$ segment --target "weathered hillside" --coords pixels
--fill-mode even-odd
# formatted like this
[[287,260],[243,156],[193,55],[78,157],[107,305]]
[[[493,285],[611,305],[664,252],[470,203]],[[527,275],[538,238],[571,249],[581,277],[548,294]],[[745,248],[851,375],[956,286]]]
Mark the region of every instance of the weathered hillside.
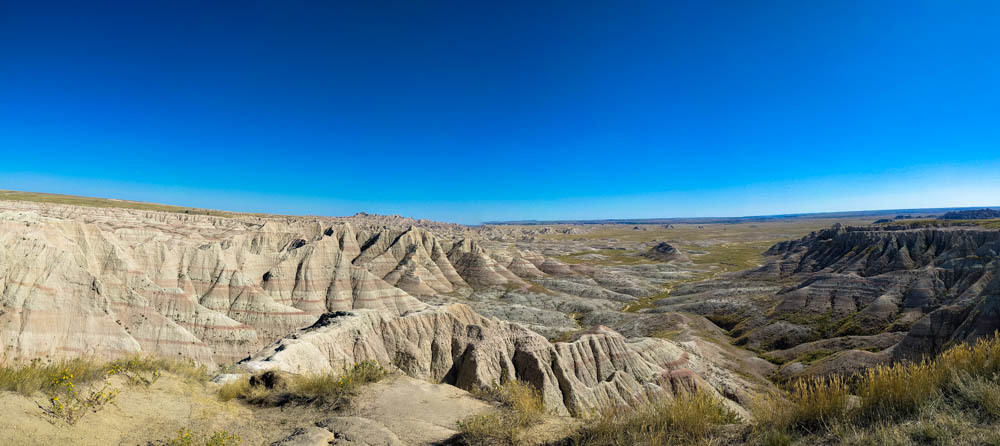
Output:
[[[779,243],[766,252],[771,258],[765,266],[713,282],[690,286],[660,303],[662,309],[687,309],[730,324],[741,342],[755,349],[770,351],[772,357],[791,360],[789,350],[813,360],[843,350],[854,350],[814,363],[808,371],[818,373],[844,371],[893,359],[912,359],[934,354],[955,342],[974,341],[1000,328],[1000,263],[996,257],[1000,249],[1000,231],[974,228],[917,228],[907,225],[844,227],[838,225],[797,240]],[[811,360],[785,367],[787,374],[800,372]]]
[[[0,336],[10,358],[54,357],[87,354],[112,355],[140,351],[171,355],[179,354],[205,362],[229,361],[247,356],[281,336],[312,323],[324,312],[364,308],[380,309],[396,315],[426,307],[415,295],[467,295],[479,287],[529,287],[515,274],[491,258],[487,251],[458,231],[454,241],[416,226],[398,227],[363,215],[344,219],[239,217],[233,218],[133,210],[5,202],[0,215]],[[515,256],[508,263],[524,275],[541,256]]]

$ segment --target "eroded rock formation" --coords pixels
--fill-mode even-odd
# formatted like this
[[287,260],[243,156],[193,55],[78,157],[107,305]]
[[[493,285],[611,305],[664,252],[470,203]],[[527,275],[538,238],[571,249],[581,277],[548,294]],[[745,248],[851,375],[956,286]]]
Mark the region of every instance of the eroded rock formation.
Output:
[[571,342],[551,343],[541,336],[519,325],[478,315],[465,305],[455,304],[449,306],[428,308],[398,317],[381,311],[364,310],[327,316],[313,326],[273,344],[240,365],[251,372],[276,369],[296,373],[339,371],[361,361],[374,360],[417,378],[446,382],[468,390],[486,387],[512,379],[528,382],[540,390],[547,408],[562,413],[578,413],[615,404],[633,404],[656,395],[672,395],[681,390],[699,387],[709,391],[722,387],[747,389],[753,386],[735,374],[720,369],[676,343],[662,339],[644,338],[629,340],[610,329],[599,327],[577,334]]
[[523,254],[501,265],[468,234],[444,224],[455,237],[441,237],[421,227],[390,224],[401,220],[355,216],[342,219],[250,216],[222,217],[0,201],[0,335],[7,357],[18,359],[94,354],[104,356],[140,351],[168,355],[181,355],[208,363],[243,358],[285,334],[313,323],[324,312],[355,309],[378,309],[395,316],[427,307],[415,295],[468,295],[474,287],[525,287],[530,286],[506,267],[537,277]]
[[[924,227],[910,224],[844,228],[840,224],[797,240],[778,243],[768,251],[769,261],[760,268],[680,290],[659,305],[660,310],[684,310],[703,314],[722,323],[730,323],[740,342],[753,349],[769,351],[772,357],[792,361],[791,352],[806,356],[829,355],[807,368],[803,364],[795,365],[803,371],[822,373],[850,371],[858,363],[870,364],[932,355],[957,342],[970,342],[1000,329],[1000,231],[969,227]],[[868,349],[838,356],[832,353],[852,349]],[[886,340],[898,340],[886,346]]]

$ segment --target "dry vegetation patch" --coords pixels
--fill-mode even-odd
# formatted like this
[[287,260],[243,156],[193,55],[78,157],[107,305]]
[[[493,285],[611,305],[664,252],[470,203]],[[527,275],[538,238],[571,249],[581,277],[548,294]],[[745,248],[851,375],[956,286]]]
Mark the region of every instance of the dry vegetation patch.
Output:
[[254,377],[243,377],[225,384],[218,391],[219,398],[224,402],[237,398],[252,404],[278,406],[292,402],[323,405],[337,409],[347,406],[352,398],[363,385],[379,381],[388,375],[387,370],[374,361],[363,361],[342,372],[296,375],[280,375],[270,372]]
[[962,414],[963,422],[952,426],[958,433],[979,431],[1000,421],[1000,335],[996,334],[973,345],[961,344],[950,348],[932,360],[875,367],[853,377],[808,378],[791,382],[787,393],[764,395],[754,402],[755,427],[761,438],[773,442],[785,438],[777,444],[791,442],[791,438],[839,436],[849,431],[854,438],[872,439],[877,437],[894,443],[903,432],[919,444],[928,439],[946,439],[950,437],[941,432],[942,420],[954,420],[954,414]]
[[652,446],[682,444],[716,444],[720,426],[740,422],[739,417],[723,405],[719,399],[710,393],[702,391],[682,393],[673,398],[664,398],[636,407],[613,407],[600,412],[588,420],[582,429],[563,443],[567,445],[648,445]]
[[463,441],[470,445],[517,445],[535,443],[527,435],[530,428],[542,422],[546,414],[544,404],[538,391],[529,384],[518,381],[510,381],[502,385],[497,385],[475,393],[479,398],[489,401],[496,402],[499,406],[497,410],[487,414],[469,417],[458,422],[458,427]]

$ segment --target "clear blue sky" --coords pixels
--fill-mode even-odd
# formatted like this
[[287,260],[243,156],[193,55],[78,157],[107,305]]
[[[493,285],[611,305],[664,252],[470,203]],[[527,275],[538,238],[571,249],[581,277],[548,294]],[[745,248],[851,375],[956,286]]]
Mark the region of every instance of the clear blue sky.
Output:
[[364,211],[473,223],[483,220],[744,215],[881,208],[998,205],[1000,195],[1000,1],[744,1],[722,2],[614,1],[436,2],[432,1],[286,2],[28,2],[0,0],[0,188],[104,196],[235,210],[341,215]]

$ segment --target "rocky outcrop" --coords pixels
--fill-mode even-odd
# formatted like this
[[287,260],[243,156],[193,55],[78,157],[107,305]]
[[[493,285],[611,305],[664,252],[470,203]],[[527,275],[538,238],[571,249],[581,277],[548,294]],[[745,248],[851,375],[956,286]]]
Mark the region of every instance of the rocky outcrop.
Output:
[[286,334],[313,323],[322,313],[356,309],[376,309],[396,316],[427,307],[417,296],[466,296],[475,289],[530,288],[521,277],[543,277],[532,262],[544,263],[544,256],[515,252],[498,264],[493,253],[457,225],[428,224],[446,235],[439,235],[404,218],[358,215],[341,219],[244,215],[218,216],[0,201],[0,340],[8,359],[87,355],[114,356],[140,351],[172,356],[182,355],[205,363],[234,360],[245,357]]
[[[656,311],[688,311],[703,315],[730,329],[739,344],[761,351],[784,350],[783,361],[821,350],[827,357],[807,367],[801,363],[793,374],[852,369],[850,361],[864,359],[865,363],[916,358],[934,354],[955,343],[973,341],[1000,329],[1000,231],[975,227],[938,225],[934,221],[859,227],[834,226],[799,239],[778,243],[766,252],[767,262],[758,269],[727,275],[715,280],[678,287],[668,298],[656,303]],[[895,340],[889,350],[882,351],[889,340]],[[878,353],[854,349],[880,349]]]
[[740,377],[717,368],[671,341],[646,337],[630,341],[610,329],[599,327],[577,334],[572,342],[551,343],[541,336],[516,324],[482,317],[463,304],[428,308],[400,316],[378,311],[363,310],[326,317],[316,324],[269,346],[240,365],[251,372],[277,369],[297,373],[340,371],[359,361],[373,360],[417,378],[443,382],[471,390],[514,379],[525,381],[539,389],[548,408],[560,413],[583,413],[596,408],[617,404],[633,404],[656,395],[671,395],[683,388],[702,387],[710,391],[718,386],[749,387]]
[[996,219],[1000,218],[1000,210],[985,208],[984,209],[972,210],[953,211],[947,212],[938,218],[945,220],[983,219]]
[[685,254],[666,242],[660,242],[643,254],[643,256],[660,261],[677,261],[682,262],[689,261],[688,257]]
[[[773,277],[798,280],[797,284],[777,293],[778,302],[769,317],[770,321],[784,320],[818,329],[823,336],[869,335],[902,330],[908,333],[892,352],[895,359],[913,358],[936,353],[953,342],[972,341],[1000,329],[1000,277],[1000,263],[996,254],[1000,251],[1000,231],[968,228],[922,228],[904,225],[897,226],[847,227],[837,225],[796,241],[779,243],[767,252],[775,258],[767,265],[747,277]],[[768,325],[758,330],[769,330]]]

